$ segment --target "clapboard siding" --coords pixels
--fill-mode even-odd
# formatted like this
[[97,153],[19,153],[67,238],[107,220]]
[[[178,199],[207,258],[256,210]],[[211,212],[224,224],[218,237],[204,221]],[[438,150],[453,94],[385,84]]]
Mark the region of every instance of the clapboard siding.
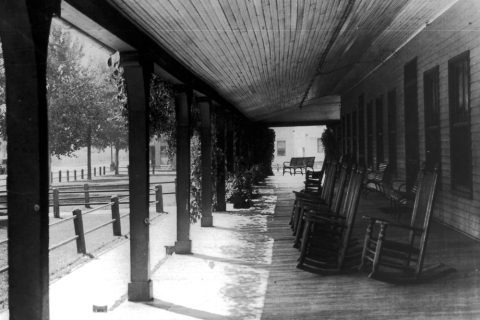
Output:
[[[439,89],[441,137],[442,186],[437,199],[435,211],[436,218],[443,222],[476,238],[480,238],[480,2],[472,0],[458,2],[428,26],[382,66],[357,86],[342,94],[342,114],[349,113],[355,108],[360,94],[365,94],[367,101],[394,88],[397,90],[397,145],[399,176],[405,179],[405,145],[404,136],[405,132],[403,92],[403,66],[412,59],[417,57],[417,71],[419,118],[419,148],[421,161],[425,160],[425,143],[423,73],[428,70],[439,65]],[[448,60],[468,50],[470,54],[470,76],[471,80],[470,95],[472,146],[473,184],[473,199],[458,196],[451,192],[450,143],[448,81]],[[385,158],[388,159],[388,140],[385,140]],[[388,128],[387,117],[384,117],[384,128]],[[387,105],[385,104],[385,112],[387,112]]]

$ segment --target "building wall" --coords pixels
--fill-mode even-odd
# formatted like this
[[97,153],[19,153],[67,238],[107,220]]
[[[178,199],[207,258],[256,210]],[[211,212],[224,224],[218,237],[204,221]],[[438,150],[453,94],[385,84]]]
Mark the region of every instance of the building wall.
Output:
[[[393,147],[397,148],[397,174],[399,178],[405,178],[405,148],[404,77],[404,65],[417,57],[417,82],[419,126],[419,145],[420,161],[425,160],[425,142],[423,73],[438,65],[439,71],[441,150],[442,176],[442,187],[437,196],[434,212],[434,216],[439,220],[476,238],[480,238],[480,74],[480,0],[460,1],[434,21],[383,65],[358,85],[349,91],[342,94],[342,116],[357,109],[358,99],[361,94],[365,94],[365,118],[366,116],[366,104],[383,94],[383,125],[385,134],[388,130],[388,121],[387,92],[396,88],[397,115],[396,119],[397,133],[397,141]],[[470,94],[472,149],[473,199],[452,193],[451,181],[449,104],[448,79],[448,60],[468,50],[470,51]],[[388,161],[388,136],[384,134],[384,157]],[[376,153],[376,138],[374,133],[373,150],[374,158]]]
[[[314,156],[317,166],[322,163],[324,156],[323,149],[320,149],[320,152],[317,152],[317,141],[321,136],[324,130],[324,126],[308,126],[304,127],[282,127],[274,128],[275,132],[275,156],[273,162],[273,170],[276,171],[277,167],[281,170],[284,161],[289,161],[293,157],[307,157]],[[285,156],[278,156],[277,141],[282,141],[282,140],[286,142]]]

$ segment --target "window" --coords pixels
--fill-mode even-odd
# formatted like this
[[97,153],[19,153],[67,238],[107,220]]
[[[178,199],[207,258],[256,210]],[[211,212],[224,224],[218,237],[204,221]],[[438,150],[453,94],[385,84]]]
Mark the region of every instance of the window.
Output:
[[388,133],[389,155],[389,164],[393,173],[397,173],[397,145],[396,138],[397,134],[396,123],[397,116],[396,111],[396,90],[394,89],[388,92]]
[[409,191],[415,183],[419,168],[420,163],[419,148],[419,132],[418,109],[418,105],[417,62],[417,58],[415,58],[404,66],[404,100],[405,132],[405,156],[406,178],[406,186]]
[[376,164],[384,162],[384,152],[383,129],[383,96],[381,96],[376,99],[376,116],[375,114],[376,120]]
[[472,159],[470,117],[470,98],[469,51],[449,60],[449,97],[450,129],[451,175],[452,188],[464,195],[472,198]]
[[321,139],[322,138],[317,138],[317,153],[323,153],[323,145]]
[[286,144],[285,140],[280,140],[278,141],[277,142],[277,156],[285,156],[286,154]]
[[424,73],[424,95],[425,117],[425,143],[426,165],[429,168],[437,167],[440,178],[441,152],[440,127],[439,88],[439,66],[429,70]]

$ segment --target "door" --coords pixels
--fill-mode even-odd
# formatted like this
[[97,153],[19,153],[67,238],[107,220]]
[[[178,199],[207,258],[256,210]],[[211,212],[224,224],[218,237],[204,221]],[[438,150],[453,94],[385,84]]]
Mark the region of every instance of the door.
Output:
[[396,90],[394,89],[388,92],[388,131],[389,159],[389,163],[392,173],[396,174],[397,170],[397,148],[396,135],[397,137],[396,126],[397,117],[396,108]]
[[405,131],[405,151],[406,173],[406,183],[408,190],[412,187],[415,181],[419,167],[419,144],[418,121],[418,107],[417,84],[417,60],[416,58],[404,66],[404,97]]
[[358,142],[358,163],[361,165],[365,165],[365,126],[364,105],[364,96],[363,94],[359,96],[358,109],[358,135],[359,133]]
[[436,167],[440,173],[441,159],[440,121],[439,94],[439,70],[438,66],[424,73],[424,94],[425,116],[425,140],[426,162],[427,167],[432,168]]
[[373,168],[373,101],[370,101],[367,105],[367,166]]
[[375,116],[376,120],[376,161],[377,165],[384,162],[384,137],[383,130],[384,132],[383,125],[383,96],[381,96],[376,99],[376,112]]

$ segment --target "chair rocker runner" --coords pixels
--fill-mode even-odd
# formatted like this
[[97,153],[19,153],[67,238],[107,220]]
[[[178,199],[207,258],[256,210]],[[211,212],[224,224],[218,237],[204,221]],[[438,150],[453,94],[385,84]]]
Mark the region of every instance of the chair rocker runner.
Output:
[[301,247],[301,252],[297,266],[299,268],[311,272],[323,274],[336,274],[357,268],[360,262],[361,252],[361,248],[357,240],[351,237],[359,201],[364,173],[363,167],[360,169],[352,168],[349,180],[338,216],[335,214],[328,214],[314,210],[308,210],[305,214],[305,224],[303,232]]
[[[422,170],[418,180],[418,188],[415,197],[411,220],[409,225],[403,225],[372,217],[364,216],[369,222],[365,238],[360,269],[372,268],[369,277],[381,281],[393,283],[405,283],[425,281],[441,276],[454,270],[447,269],[442,265],[424,267],[424,261],[437,180],[437,171],[429,172]],[[399,241],[392,239],[388,236],[387,231],[395,228],[409,238],[407,241]],[[378,229],[375,236],[374,229]]]

